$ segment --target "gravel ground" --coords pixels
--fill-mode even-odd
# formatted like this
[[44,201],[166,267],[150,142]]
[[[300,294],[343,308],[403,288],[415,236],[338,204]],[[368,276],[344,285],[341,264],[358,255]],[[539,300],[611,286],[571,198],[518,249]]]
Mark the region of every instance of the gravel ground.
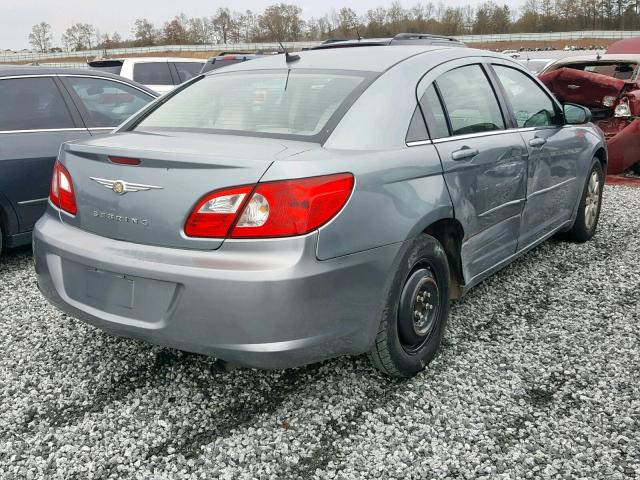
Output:
[[640,371],[637,293],[640,289],[639,189],[608,186],[599,233],[586,245],[549,241],[473,290],[464,300],[454,303],[442,351],[426,372],[409,381],[390,380],[377,374],[363,357],[344,358],[293,370],[270,372],[241,369],[230,372],[212,371],[212,359],[115,338],[60,313],[48,305],[37,290],[28,250],[8,252],[0,261],[0,479],[185,478],[381,478],[385,479],[460,478],[553,478],[616,479],[640,477]]

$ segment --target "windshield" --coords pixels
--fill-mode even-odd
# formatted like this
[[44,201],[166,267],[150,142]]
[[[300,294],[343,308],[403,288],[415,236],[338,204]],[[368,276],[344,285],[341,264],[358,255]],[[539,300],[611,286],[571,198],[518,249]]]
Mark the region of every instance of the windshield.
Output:
[[309,140],[321,135],[326,125],[333,122],[347,104],[353,101],[364,85],[367,73],[357,72],[305,70],[262,70],[222,73],[206,76],[185,88],[152,111],[133,128],[138,131],[175,130],[282,137],[298,137]]
[[627,81],[635,78],[637,73],[638,64],[633,62],[602,61],[598,62],[594,62],[574,63],[562,65],[558,65],[557,69],[563,67],[604,75],[610,77]]

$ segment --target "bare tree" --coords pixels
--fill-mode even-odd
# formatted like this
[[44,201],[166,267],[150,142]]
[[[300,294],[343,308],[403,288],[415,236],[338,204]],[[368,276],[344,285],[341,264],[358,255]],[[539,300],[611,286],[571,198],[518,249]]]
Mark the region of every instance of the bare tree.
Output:
[[146,18],[136,19],[133,29],[132,28],[132,33],[136,42],[140,46],[149,46],[153,45],[156,41],[156,33],[154,25]]
[[337,14],[337,20],[339,33],[343,36],[347,38],[355,34],[358,27],[359,21],[357,13],[353,9],[346,7],[341,8]]
[[304,22],[301,17],[302,9],[295,5],[281,3],[268,7],[260,17],[259,24],[264,31],[268,40],[275,41],[297,41],[300,37],[304,26]]
[[170,22],[166,22],[163,29],[163,40],[166,44],[173,45],[188,44],[188,33],[187,26],[188,20],[185,14],[180,14],[172,19]]
[[30,34],[29,35],[29,43],[39,52],[47,52],[51,47],[52,36],[51,31],[51,26],[43,21],[38,24],[34,25]]
[[232,15],[228,8],[219,8],[216,13],[212,20],[213,26],[218,42],[224,44],[228,43],[231,32],[233,28],[233,24]]
[[66,29],[66,30],[62,37],[62,42],[66,49],[67,50],[73,50],[78,51],[92,48],[93,44],[93,40],[95,32],[95,28],[89,24],[77,23]]

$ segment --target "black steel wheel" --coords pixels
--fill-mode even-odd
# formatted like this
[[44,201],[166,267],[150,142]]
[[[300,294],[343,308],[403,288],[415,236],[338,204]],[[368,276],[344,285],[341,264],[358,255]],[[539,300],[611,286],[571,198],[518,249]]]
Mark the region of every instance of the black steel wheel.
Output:
[[439,347],[447,319],[449,306],[449,282],[450,276],[448,260],[442,245],[432,236],[422,234],[406,246],[389,290],[375,342],[369,353],[370,358],[375,366],[385,374],[398,377],[409,377],[424,369],[435,356]]

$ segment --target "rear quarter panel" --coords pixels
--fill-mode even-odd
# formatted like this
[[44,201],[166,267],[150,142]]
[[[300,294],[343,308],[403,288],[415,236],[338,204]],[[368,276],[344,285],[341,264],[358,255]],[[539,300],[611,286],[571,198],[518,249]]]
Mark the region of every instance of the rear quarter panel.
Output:
[[433,222],[443,218],[453,218],[453,207],[442,176],[442,172],[437,153],[431,144],[394,150],[360,152],[339,150],[314,150],[298,156],[296,161],[278,161],[273,164],[261,181],[322,175],[340,172],[352,172],[356,179],[353,194],[340,214],[320,229],[317,253],[318,259],[324,260],[403,241],[418,234]]

